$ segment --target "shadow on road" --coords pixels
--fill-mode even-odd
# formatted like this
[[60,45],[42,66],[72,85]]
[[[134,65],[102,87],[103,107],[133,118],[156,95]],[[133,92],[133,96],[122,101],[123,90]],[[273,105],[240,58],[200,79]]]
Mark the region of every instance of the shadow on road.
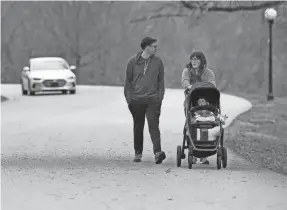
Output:
[[44,96],[53,96],[64,95],[62,96],[67,95],[71,95],[69,93],[65,94],[64,94],[61,92],[40,92],[42,93],[37,93],[34,95],[29,95],[29,97],[33,97]]
[[[217,171],[216,164],[212,163],[209,165],[205,165],[195,164],[192,169],[188,169],[187,165],[187,161],[182,163],[182,167],[177,167],[175,161],[171,159],[167,159],[160,165],[156,165],[152,159],[144,160],[140,163],[136,163],[132,162],[132,157],[130,156],[121,157],[121,158],[116,157],[100,156],[96,154],[92,155],[85,155],[63,156],[54,156],[50,155],[42,156],[29,156],[25,155],[8,157],[3,157],[2,155],[1,161],[2,169],[15,168],[28,169],[62,169],[91,168],[105,168],[116,169],[114,168],[129,170],[135,170],[148,169],[156,167],[159,167],[171,170],[178,170],[197,171],[204,170]],[[256,171],[256,168],[251,166],[241,165],[231,163],[227,168],[220,170],[229,171]]]
[[64,156],[54,156],[50,155],[44,156],[29,156],[25,155],[8,157],[4,157],[2,156],[1,160],[1,164],[3,169],[12,167],[31,168],[59,168],[78,167],[76,166],[83,167],[119,167],[125,168],[131,166],[139,165],[142,167],[150,167],[150,165],[155,163],[150,161],[146,161],[141,163],[132,163],[132,157],[119,158],[99,156],[95,154],[96,155],[86,155]]

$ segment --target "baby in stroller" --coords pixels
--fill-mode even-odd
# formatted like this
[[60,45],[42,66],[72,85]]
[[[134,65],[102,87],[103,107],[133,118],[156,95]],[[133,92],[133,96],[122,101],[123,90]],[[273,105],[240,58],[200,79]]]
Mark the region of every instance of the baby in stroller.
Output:
[[[219,122],[219,121],[224,125],[227,118],[227,116],[225,115],[221,116],[220,114],[215,115],[214,113],[208,110],[199,110],[194,112],[194,122],[213,122],[218,124]],[[197,102],[197,106],[207,106],[211,104],[204,98],[199,98]]]
[[[203,122],[207,121],[211,122],[215,122],[215,118],[216,120],[214,113],[210,111],[206,110],[199,110],[194,113],[195,115],[195,121],[199,121]],[[208,101],[204,98],[199,98],[197,102],[197,105],[200,106],[204,106],[209,105]]]

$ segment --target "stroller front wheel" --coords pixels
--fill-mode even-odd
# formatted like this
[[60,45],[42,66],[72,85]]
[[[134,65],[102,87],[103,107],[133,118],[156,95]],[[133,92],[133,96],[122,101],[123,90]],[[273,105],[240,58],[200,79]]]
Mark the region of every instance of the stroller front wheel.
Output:
[[177,167],[180,167],[181,166],[182,152],[181,147],[179,144],[177,147]]
[[188,168],[191,169],[192,168],[193,160],[193,151],[191,147],[189,148],[188,157]]

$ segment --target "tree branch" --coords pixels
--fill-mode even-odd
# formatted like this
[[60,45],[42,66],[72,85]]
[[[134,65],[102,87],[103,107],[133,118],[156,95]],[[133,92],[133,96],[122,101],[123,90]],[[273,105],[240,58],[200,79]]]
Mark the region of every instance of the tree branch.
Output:
[[[134,23],[141,22],[154,19],[167,18],[175,18],[188,17],[192,15],[194,11],[209,12],[226,12],[228,13],[242,11],[254,11],[259,10],[264,8],[273,7],[277,6],[281,4],[286,3],[286,1],[276,1],[262,2],[259,4],[254,4],[253,2],[249,5],[245,5],[241,4],[237,1],[235,1],[236,5],[237,6],[231,6],[231,1],[229,1],[229,6],[218,6],[223,3],[218,3],[211,1],[198,2],[196,1],[180,1],[173,4],[179,4],[184,8],[188,9],[191,12],[187,14],[183,14],[180,12],[173,14],[168,13],[162,14],[154,14],[137,18],[131,20],[130,23]],[[163,7],[160,9],[163,10]]]
[[145,16],[131,20],[130,23],[134,23],[141,22],[154,19],[166,18],[175,17],[188,17],[192,15],[192,13],[190,14],[180,14],[176,13],[178,14],[159,14],[155,15]]
[[275,1],[263,2],[259,4],[254,5],[252,1],[251,4],[252,5],[243,5],[238,3],[240,2],[236,1],[238,5],[239,6],[232,7],[216,6],[219,4],[216,4],[213,6],[205,8],[203,7],[209,2],[203,2],[203,5],[196,7],[194,4],[194,2],[181,1],[181,4],[188,9],[198,9],[205,10],[205,9],[209,12],[235,12],[244,10],[247,11],[253,11],[269,7],[273,7],[287,2],[285,1]]
[[177,3],[176,5],[175,2],[168,2],[166,3],[161,3],[161,7],[158,8],[153,11],[153,13],[157,13],[162,12],[162,11],[168,9],[166,8],[174,9],[178,7]]

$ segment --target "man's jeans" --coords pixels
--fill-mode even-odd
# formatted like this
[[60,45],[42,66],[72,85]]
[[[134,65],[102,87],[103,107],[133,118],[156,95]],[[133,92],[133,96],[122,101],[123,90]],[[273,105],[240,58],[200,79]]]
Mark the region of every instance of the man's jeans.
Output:
[[129,105],[129,109],[133,117],[134,127],[133,131],[134,133],[134,145],[135,153],[140,154],[143,152],[143,139],[145,120],[145,115],[146,117],[148,122],[149,132],[152,140],[153,146],[153,150],[154,154],[161,151],[161,136],[159,128],[159,117],[160,119],[162,101],[157,99],[140,99],[142,100],[132,101]]

